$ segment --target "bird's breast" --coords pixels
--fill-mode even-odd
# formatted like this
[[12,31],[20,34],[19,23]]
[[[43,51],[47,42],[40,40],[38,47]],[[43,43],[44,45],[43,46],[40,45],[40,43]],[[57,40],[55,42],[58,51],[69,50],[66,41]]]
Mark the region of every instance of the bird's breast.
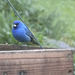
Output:
[[29,36],[27,35],[26,34],[26,30],[22,28],[18,28],[18,29],[13,28],[12,30],[12,34],[16,40],[17,40],[21,42],[29,42],[31,40]]

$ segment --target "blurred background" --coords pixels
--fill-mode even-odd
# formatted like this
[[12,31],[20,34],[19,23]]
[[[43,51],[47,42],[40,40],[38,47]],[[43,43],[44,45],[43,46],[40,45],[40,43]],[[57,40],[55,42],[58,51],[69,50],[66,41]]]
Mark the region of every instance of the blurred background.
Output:
[[[73,0],[10,0],[13,5],[19,13],[20,14],[22,18],[25,22],[34,35],[35,35],[42,45],[43,46],[56,48],[60,48],[75,47],[75,1]],[[16,41],[13,37],[12,34],[11,30],[12,32],[13,21],[18,20],[20,19],[15,15],[15,14],[12,9],[7,2],[7,0],[1,0],[0,3],[0,44],[6,44],[4,43],[12,44],[16,43]]]

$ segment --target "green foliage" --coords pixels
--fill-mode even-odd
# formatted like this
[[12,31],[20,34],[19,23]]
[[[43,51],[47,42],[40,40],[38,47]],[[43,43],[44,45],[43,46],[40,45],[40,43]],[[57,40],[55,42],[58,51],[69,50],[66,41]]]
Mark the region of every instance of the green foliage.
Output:
[[[26,23],[27,25],[33,33],[41,43],[43,46],[56,47],[60,47],[58,43],[58,41],[62,41],[69,45],[74,47],[75,45],[75,20],[74,22],[75,18],[75,10],[74,5],[75,7],[75,1],[73,0],[46,0],[48,1],[44,0],[10,0],[13,5],[17,10],[20,14],[23,19]],[[0,44],[6,43],[13,44],[17,41],[13,38],[11,31],[12,31],[12,29],[13,21],[15,20],[19,20],[19,19],[15,14],[12,9],[7,2],[7,0],[1,0],[0,5]],[[52,43],[54,42],[54,39],[56,43]],[[62,46],[62,43],[61,44]]]

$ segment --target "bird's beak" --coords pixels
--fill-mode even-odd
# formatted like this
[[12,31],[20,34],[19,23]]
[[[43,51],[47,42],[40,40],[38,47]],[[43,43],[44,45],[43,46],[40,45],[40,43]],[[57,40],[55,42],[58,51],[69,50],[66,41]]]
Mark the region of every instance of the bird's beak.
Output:
[[14,23],[13,27],[16,28],[16,25]]

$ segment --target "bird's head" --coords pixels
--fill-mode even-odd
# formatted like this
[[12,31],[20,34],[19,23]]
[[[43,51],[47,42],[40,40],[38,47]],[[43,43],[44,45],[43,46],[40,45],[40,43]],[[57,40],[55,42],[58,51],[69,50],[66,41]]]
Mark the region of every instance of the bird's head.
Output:
[[16,28],[20,27],[22,22],[18,20],[15,20],[13,23],[13,27]]

